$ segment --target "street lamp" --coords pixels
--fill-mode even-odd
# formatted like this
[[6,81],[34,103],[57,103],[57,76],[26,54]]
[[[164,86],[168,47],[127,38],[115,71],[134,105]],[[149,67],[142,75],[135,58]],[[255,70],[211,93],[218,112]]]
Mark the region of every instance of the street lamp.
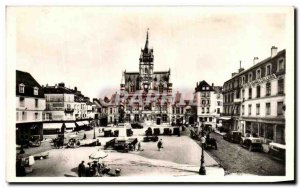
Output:
[[93,140],[94,139],[96,139],[95,127],[95,123],[93,119],[92,122],[92,123],[94,130]]
[[201,158],[201,163],[199,171],[199,175],[206,175],[206,171],[204,161],[204,146],[205,142],[204,131],[204,124],[202,120],[201,124],[202,122],[201,127],[201,148],[202,146],[201,151],[202,149]]

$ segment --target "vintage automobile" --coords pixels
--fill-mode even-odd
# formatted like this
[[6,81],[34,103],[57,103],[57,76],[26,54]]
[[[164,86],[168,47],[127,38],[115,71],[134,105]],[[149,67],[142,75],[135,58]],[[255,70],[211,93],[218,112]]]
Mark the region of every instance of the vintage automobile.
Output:
[[38,135],[34,135],[30,137],[29,142],[29,146],[34,147],[39,147],[41,144],[40,136]]
[[286,150],[286,149],[285,145],[284,145],[277,143],[270,143],[269,146],[269,153],[272,157],[273,158],[280,161],[285,162]]
[[254,150],[261,151],[263,150],[262,144],[263,142],[261,138],[259,138],[255,135],[253,135],[248,133],[243,137],[241,137],[240,145],[243,147],[248,148],[250,152]]
[[150,141],[154,142],[158,141],[158,136],[147,136],[143,138],[143,142],[150,142]]
[[238,131],[231,131],[229,132],[224,135],[223,134],[223,139],[230,142],[235,143],[240,143],[241,141],[242,133]]

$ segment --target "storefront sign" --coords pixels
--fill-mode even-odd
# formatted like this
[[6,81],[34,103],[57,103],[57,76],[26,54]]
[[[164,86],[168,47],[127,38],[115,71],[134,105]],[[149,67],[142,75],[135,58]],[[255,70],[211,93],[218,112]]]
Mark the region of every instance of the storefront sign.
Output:
[[252,87],[256,85],[256,84],[260,84],[266,82],[268,82],[269,81],[277,78],[275,74],[271,74],[271,75],[266,76],[262,78],[254,80],[254,81],[244,84],[243,87],[250,87],[250,86]]

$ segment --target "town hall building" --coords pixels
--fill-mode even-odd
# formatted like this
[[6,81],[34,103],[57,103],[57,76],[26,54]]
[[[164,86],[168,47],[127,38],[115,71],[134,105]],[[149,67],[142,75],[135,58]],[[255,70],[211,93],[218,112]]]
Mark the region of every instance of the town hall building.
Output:
[[171,119],[171,113],[172,109],[171,105],[172,101],[172,92],[171,73],[170,69],[167,71],[154,71],[154,58],[153,49],[149,48],[149,34],[147,30],[146,42],[144,48],[145,49],[141,49],[141,54],[139,58],[139,72],[126,72],[126,69],[122,74],[122,80],[120,86],[120,100],[125,112],[125,122],[129,122],[133,123],[136,122],[154,123],[159,124],[170,123]]

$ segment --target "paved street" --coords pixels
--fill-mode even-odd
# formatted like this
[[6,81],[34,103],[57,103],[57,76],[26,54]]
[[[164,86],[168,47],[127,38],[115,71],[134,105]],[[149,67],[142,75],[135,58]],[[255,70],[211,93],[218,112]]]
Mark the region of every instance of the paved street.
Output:
[[[201,149],[196,142],[186,136],[179,137],[175,136],[160,136],[163,140],[164,146],[163,150],[159,151],[157,149],[156,142],[142,142],[142,147],[145,151],[136,151],[128,153],[122,153],[110,150],[104,150],[108,153],[108,157],[102,160],[111,168],[112,173],[117,168],[122,168],[122,176],[133,176],[156,175],[189,176],[197,175],[199,170]],[[49,158],[42,160],[36,160],[34,167],[34,171],[27,176],[36,177],[50,176],[48,177],[59,176],[72,177],[77,176],[77,166],[82,160],[89,161],[88,156],[99,149],[103,148],[103,144],[110,138],[97,137],[102,144],[102,147],[82,147],[74,149],[53,149],[49,150]],[[206,164],[207,175],[224,176],[224,171],[213,158],[205,153]],[[93,131],[86,132],[87,138],[91,138],[93,134]],[[84,133],[78,133],[78,137],[81,138]],[[30,153],[30,149],[25,152]],[[142,139],[142,136],[137,139]]]
[[237,173],[242,173],[260,175],[274,175],[272,176],[281,175],[285,175],[285,165],[271,158],[267,153],[259,152],[250,152],[246,149],[242,147],[238,144],[234,144],[224,140],[221,135],[215,133],[211,133],[211,137],[216,138],[218,145],[218,150],[207,150],[207,152],[219,162],[223,167],[226,173],[226,174]]

